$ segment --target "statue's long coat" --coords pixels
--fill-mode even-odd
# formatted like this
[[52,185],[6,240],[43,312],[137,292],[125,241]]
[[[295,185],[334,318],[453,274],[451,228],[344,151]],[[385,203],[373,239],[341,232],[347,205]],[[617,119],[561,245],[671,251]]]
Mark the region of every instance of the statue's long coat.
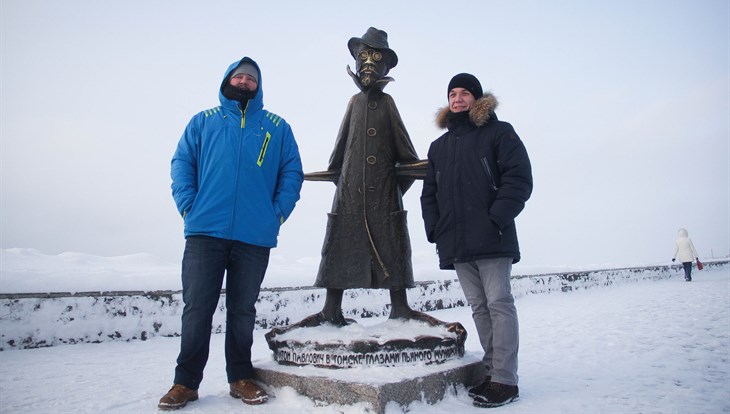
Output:
[[377,288],[400,289],[414,286],[406,213],[403,209],[402,196],[415,180],[396,177],[396,163],[416,161],[418,157],[392,97],[382,91],[391,78],[383,78],[371,87],[353,96],[348,105],[330,160],[328,171],[340,170],[331,213],[329,213],[320,266],[315,286],[331,288]]

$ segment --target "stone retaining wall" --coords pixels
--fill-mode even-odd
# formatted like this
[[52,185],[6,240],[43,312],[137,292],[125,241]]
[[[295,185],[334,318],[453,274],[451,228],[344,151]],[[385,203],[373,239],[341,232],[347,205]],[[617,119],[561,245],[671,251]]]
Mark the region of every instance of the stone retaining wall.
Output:
[[[159,291],[151,292],[131,291],[127,292],[101,292],[26,294],[0,294],[0,350],[33,348],[68,344],[116,341],[145,340],[155,336],[179,336],[183,305],[180,291]],[[516,298],[531,294],[566,292],[622,283],[682,277],[681,266],[674,265],[521,276],[513,276],[512,287]],[[326,290],[319,287],[263,289],[257,303],[257,328],[267,330],[273,327],[288,325],[321,310]],[[413,308],[424,312],[467,306],[458,279],[418,283],[416,287],[408,291],[409,302]],[[346,317],[355,318],[385,316],[389,314],[389,295],[387,290],[354,289],[345,291],[342,307]],[[213,332],[222,333],[225,329],[225,292],[222,293],[213,321]],[[726,259],[705,263],[706,269],[728,268],[730,261]]]

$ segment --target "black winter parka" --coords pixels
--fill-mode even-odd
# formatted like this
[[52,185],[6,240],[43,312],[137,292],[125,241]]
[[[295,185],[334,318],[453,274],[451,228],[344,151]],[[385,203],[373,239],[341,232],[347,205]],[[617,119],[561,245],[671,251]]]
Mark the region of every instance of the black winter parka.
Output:
[[453,264],[491,258],[511,257],[516,264],[521,258],[514,219],[523,209],[532,192],[533,184],[530,160],[521,140],[509,123],[498,120],[494,111],[498,103],[494,96],[488,93],[478,99],[468,114],[452,114],[447,107],[437,113],[436,124],[442,128],[449,128],[447,132],[432,143],[428,153],[428,166],[421,197],[422,212],[428,241],[436,244],[441,269],[454,269]]

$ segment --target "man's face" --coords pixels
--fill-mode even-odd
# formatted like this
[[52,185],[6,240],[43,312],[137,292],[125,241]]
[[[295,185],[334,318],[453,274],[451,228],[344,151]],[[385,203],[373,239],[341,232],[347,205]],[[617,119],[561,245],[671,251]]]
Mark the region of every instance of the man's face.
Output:
[[230,78],[229,84],[234,87],[243,91],[251,92],[256,90],[258,85],[257,81],[251,76],[247,74],[240,73]]
[[376,81],[380,79],[386,75],[389,69],[385,57],[380,51],[363,46],[357,51],[356,58],[356,68],[358,77],[362,86],[366,88],[370,86]]
[[451,112],[456,113],[460,112],[467,111],[473,108],[476,101],[476,98],[466,89],[457,87],[449,91],[448,100],[449,98],[449,108]]

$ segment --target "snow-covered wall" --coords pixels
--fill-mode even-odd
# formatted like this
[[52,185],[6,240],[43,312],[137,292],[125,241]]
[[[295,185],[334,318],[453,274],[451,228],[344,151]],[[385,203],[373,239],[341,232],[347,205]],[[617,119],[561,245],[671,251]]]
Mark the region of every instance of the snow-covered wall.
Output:
[[[67,344],[115,341],[145,340],[155,336],[178,336],[180,332],[180,319],[183,307],[181,291],[156,291],[152,292],[105,292],[30,294],[0,294],[0,350],[32,348]],[[681,266],[655,266],[651,267],[614,269],[513,277],[512,283],[513,293],[516,298],[531,294],[565,292],[622,283],[682,277]],[[257,305],[257,329],[267,329],[290,324],[321,310],[326,290],[318,288],[262,289]],[[415,310],[429,311],[467,306],[458,279],[420,283],[408,292],[409,303]],[[387,290],[355,289],[346,291],[342,306],[346,317],[371,317],[384,316],[389,313],[389,295]],[[213,332],[220,333],[225,331],[225,293],[222,293],[213,322]],[[705,263],[706,268],[730,268],[730,260],[721,260]]]

